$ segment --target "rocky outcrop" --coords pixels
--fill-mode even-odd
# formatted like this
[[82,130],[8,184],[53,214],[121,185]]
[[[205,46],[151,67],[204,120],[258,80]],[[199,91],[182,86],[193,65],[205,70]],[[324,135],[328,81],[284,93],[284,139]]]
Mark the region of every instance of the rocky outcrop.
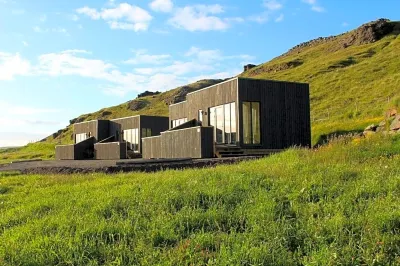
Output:
[[332,52],[334,52],[341,49],[345,49],[351,46],[356,45],[361,45],[371,43],[378,41],[384,37],[389,34],[394,33],[398,34],[398,23],[392,22],[388,19],[382,19],[384,18],[364,24],[355,30],[349,32],[334,36],[322,37],[317,38],[310,41],[304,42],[292,48],[286,53],[281,56],[295,53],[299,53],[302,49],[311,47],[325,43],[333,41],[338,40],[338,45],[334,46]]
[[379,19],[379,20],[364,24],[360,27],[354,31],[350,32],[348,37],[344,39],[343,44],[344,48],[354,45],[360,45],[372,43],[377,41],[381,39],[392,32],[396,24],[390,22],[390,20],[386,19]]
[[398,113],[397,109],[392,108],[386,112],[385,118],[379,125],[375,125],[373,124],[364,129],[363,135],[365,136],[379,132],[381,132],[385,134],[396,134],[400,133],[400,113]]
[[148,96],[152,96],[157,95],[162,93],[158,91],[154,92],[148,91],[146,91],[137,95],[137,98],[147,97]]
[[128,109],[132,111],[138,111],[146,107],[149,103],[149,101],[142,99],[135,99],[135,100],[128,102]]

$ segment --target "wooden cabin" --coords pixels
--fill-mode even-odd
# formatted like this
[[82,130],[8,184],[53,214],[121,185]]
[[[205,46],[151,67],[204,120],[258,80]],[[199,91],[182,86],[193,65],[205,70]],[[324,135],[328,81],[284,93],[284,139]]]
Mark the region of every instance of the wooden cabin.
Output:
[[[188,94],[185,101],[169,106],[169,130],[156,137],[143,141],[144,148],[143,153],[143,158],[162,158],[193,157],[193,149],[199,158],[203,149],[209,149],[208,145],[198,140],[207,139],[208,132],[201,129],[211,127],[213,134],[213,154],[207,153],[208,157],[235,156],[265,154],[282,150],[294,146],[311,147],[309,84],[300,83],[242,78],[234,78],[227,81]],[[191,135],[186,132],[195,126],[200,130],[192,131]],[[171,135],[171,131],[177,131],[172,139],[164,136]],[[155,142],[160,142],[158,149],[153,147]],[[153,138],[161,138],[157,141]]]
[[221,83],[187,94],[186,100],[169,106],[169,117],[145,116],[141,115],[110,120],[98,120],[74,124],[74,145],[56,146],[56,159],[120,159],[131,158],[140,156],[147,159],[156,158],[203,158],[237,156],[262,155],[282,150],[294,146],[311,147],[309,84],[302,83],[243,78],[236,77]]
[[140,157],[142,149],[141,138],[157,135],[168,129],[168,117],[139,115],[134,116],[108,120],[95,120],[78,123],[73,125],[74,129],[73,132],[74,144],[70,145],[62,145],[56,147],[56,159],[64,160],[97,159],[123,159],[136,157]]

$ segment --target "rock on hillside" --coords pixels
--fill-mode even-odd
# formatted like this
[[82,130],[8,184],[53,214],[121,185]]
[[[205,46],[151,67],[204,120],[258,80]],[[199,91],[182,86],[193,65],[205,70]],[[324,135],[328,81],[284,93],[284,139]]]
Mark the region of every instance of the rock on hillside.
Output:
[[379,19],[362,25],[358,28],[352,31],[338,35],[334,36],[324,37],[320,37],[310,41],[304,42],[294,47],[284,54],[280,56],[288,55],[293,53],[297,53],[301,50],[305,48],[309,48],[320,44],[329,42],[335,40],[340,39],[339,45],[338,45],[331,51],[334,52],[338,50],[347,48],[354,45],[361,45],[375,42],[381,39],[385,36],[395,31],[397,32],[399,30],[396,23],[392,22],[388,19]]
[[372,134],[379,132],[382,132],[388,134],[393,134],[400,133],[400,113],[398,113],[397,109],[393,108],[390,108],[386,113],[385,118],[379,125],[375,125],[373,124],[369,126],[364,130],[363,135],[367,135]]

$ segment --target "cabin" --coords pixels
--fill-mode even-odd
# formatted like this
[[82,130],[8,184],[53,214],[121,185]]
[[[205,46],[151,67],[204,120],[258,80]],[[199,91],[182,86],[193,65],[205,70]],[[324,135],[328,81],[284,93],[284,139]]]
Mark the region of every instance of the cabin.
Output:
[[265,155],[283,150],[292,146],[305,147],[311,147],[309,84],[303,83],[244,78],[237,77],[218,84],[186,94],[186,100],[169,106],[169,117],[145,116],[138,116],[109,120],[98,120],[74,124],[74,145],[56,146],[56,158],[73,160],[93,158],[98,159],[120,159],[140,157],[145,159],[168,158],[203,158]]
[[145,137],[155,136],[168,129],[169,125],[169,121],[168,117],[139,115],[109,120],[94,120],[73,124],[73,134],[74,144],[70,145],[64,145],[56,146],[56,159],[61,160],[107,159],[123,159],[141,157],[142,147],[141,139]]
[[188,94],[185,101],[169,106],[169,130],[161,133],[161,135],[143,139],[143,158],[168,158],[187,157],[196,158],[252,155],[267,154],[285,149],[293,146],[310,147],[311,143],[310,114],[309,85],[304,83],[287,82],[279,81],[243,78],[238,77]]

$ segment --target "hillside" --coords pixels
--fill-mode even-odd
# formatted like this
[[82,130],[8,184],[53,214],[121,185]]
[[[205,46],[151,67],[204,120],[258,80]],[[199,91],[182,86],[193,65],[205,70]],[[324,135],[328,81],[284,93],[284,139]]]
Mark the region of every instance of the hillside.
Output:
[[375,135],[370,138],[338,139],[316,150],[306,150],[294,149],[262,159],[234,165],[192,170],[151,173],[68,175],[23,175],[0,173],[0,265],[399,265],[400,261],[400,167],[400,136],[386,137]]
[[[299,45],[291,49],[286,53],[241,74],[244,77],[271,79],[304,82],[310,83],[311,96],[312,144],[323,143],[330,135],[361,132],[367,125],[381,121],[385,111],[391,107],[400,107],[400,23],[383,20],[377,20],[363,25],[355,30],[339,35],[316,39]],[[102,109],[94,113],[86,114],[71,120],[71,123],[104,118],[114,118],[139,114],[162,115],[168,115],[168,104],[174,103],[184,100],[187,93],[221,82],[223,80],[204,80],[159,94],[141,97],[117,106]],[[43,141],[54,144],[67,144],[72,142],[72,125],[48,137]],[[37,156],[33,153],[30,157]]]

